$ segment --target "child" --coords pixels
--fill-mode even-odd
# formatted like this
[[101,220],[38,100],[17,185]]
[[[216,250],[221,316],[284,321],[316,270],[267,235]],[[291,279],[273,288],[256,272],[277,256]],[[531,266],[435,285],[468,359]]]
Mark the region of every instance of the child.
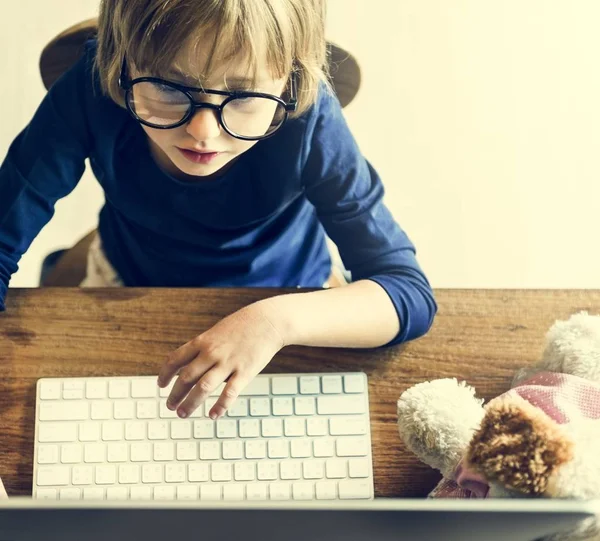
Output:
[[[252,304],[231,315],[173,352],[161,369],[157,383],[164,387],[179,373],[167,405],[186,418],[223,382],[228,382],[210,413],[212,419],[222,416],[248,382],[286,345],[368,348],[395,344],[420,337],[429,330],[437,309],[431,288],[416,259],[414,246],[383,204],[384,187],[378,174],[360,152],[327,81],[324,0],[102,0],[100,10],[98,40],[90,43],[83,58],[52,87],[27,128],[14,141],[0,170],[0,309],[20,257],[52,215],[55,202],[76,187],[87,157],[107,199],[100,214],[99,235],[90,251],[91,271],[83,285],[194,287],[323,287],[332,271],[326,233],[337,245],[354,282],[341,288],[277,296]],[[383,93],[372,114],[381,115],[395,98]]]

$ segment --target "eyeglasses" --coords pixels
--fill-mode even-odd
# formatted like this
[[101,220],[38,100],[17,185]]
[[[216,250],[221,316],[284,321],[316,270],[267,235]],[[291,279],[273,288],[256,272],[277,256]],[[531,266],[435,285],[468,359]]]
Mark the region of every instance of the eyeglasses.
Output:
[[[290,101],[286,102],[279,97],[265,93],[245,91],[228,91],[201,89],[182,85],[155,77],[143,77],[130,80],[127,74],[126,60],[124,57],[118,85],[125,91],[125,101],[127,109],[134,118],[144,125],[158,129],[171,129],[176,128],[188,122],[198,109],[206,108],[216,111],[219,122],[226,132],[235,138],[252,141],[264,139],[273,135],[287,120],[289,112],[295,111],[297,107],[297,89],[296,74],[292,73],[290,84]],[[219,104],[197,101],[192,94],[212,94],[227,97]]]

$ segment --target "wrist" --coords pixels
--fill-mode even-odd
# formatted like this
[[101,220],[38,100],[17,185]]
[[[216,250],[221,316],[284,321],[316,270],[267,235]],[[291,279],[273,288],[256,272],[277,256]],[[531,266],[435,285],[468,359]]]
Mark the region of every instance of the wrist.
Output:
[[280,338],[283,347],[294,343],[294,332],[295,324],[292,316],[293,312],[288,307],[288,299],[289,295],[283,295],[260,300],[254,304],[261,314],[269,323]]

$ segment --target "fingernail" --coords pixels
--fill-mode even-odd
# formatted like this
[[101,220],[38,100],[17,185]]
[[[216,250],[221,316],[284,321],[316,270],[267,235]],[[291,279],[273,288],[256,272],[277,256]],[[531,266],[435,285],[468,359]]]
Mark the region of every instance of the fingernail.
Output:
[[167,408],[170,410],[174,410],[175,408],[175,406],[173,402],[169,401],[167,401]]
[[211,412],[209,415],[210,419],[214,421],[215,420],[216,420],[218,416],[215,412]]
[[178,410],[178,415],[182,418],[186,418],[187,416],[187,412],[183,410]]

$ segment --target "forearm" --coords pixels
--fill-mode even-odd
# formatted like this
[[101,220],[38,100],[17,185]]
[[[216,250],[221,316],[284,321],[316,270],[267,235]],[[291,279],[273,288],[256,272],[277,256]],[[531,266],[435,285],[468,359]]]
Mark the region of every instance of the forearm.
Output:
[[399,332],[399,320],[394,306],[385,290],[377,283],[367,280],[361,280],[344,287],[312,292],[283,295],[259,301],[258,305],[281,335],[285,345],[297,345],[331,347],[370,348],[384,345],[393,339]]

